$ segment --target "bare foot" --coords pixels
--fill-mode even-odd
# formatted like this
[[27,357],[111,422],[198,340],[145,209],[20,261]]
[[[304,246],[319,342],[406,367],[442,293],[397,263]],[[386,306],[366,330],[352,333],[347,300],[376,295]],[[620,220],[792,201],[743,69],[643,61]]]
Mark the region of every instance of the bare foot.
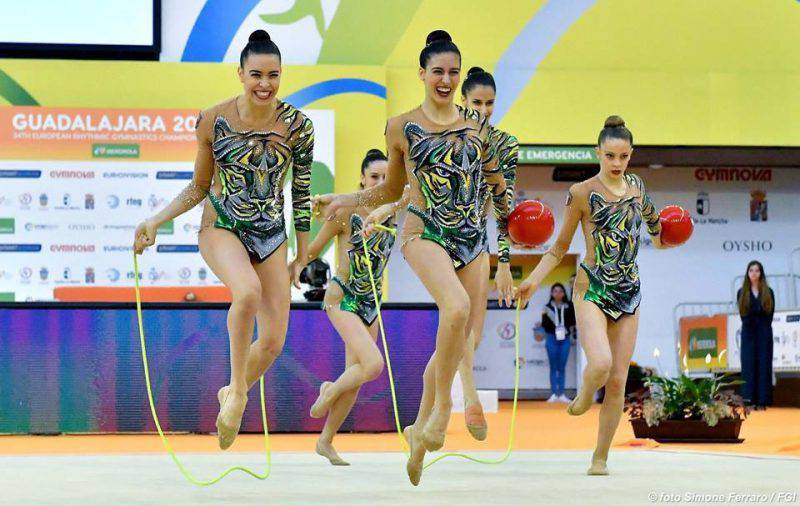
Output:
[[220,410],[216,421],[216,425],[219,445],[222,450],[228,449],[233,443],[239,431],[247,400],[246,394],[238,394],[231,392],[230,387],[225,385],[218,392],[218,399],[220,403]]
[[310,409],[310,416],[313,418],[321,418],[326,415],[330,407],[330,400],[326,393],[333,384],[332,382],[326,381],[321,384],[320,388],[320,392],[318,397]]
[[480,403],[476,403],[467,405],[464,413],[466,426],[469,432],[473,438],[479,441],[482,441],[486,439],[488,430],[487,423]]
[[591,407],[592,402],[590,398],[588,402],[583,401],[580,396],[576,396],[569,404],[567,408],[567,414],[574,416],[579,416],[583,414],[588,411]]
[[609,475],[609,471],[605,460],[601,460],[593,459],[590,467],[587,472],[587,475],[602,476]]
[[417,454],[420,453],[419,441],[414,430],[414,426],[410,425],[405,428],[403,433],[409,446],[409,457],[406,465],[408,477],[413,486],[418,486],[421,479],[421,475],[423,470],[424,455],[425,453],[423,448],[421,457]]
[[451,407],[441,408],[435,405],[427,422],[420,435],[420,438],[426,450],[430,452],[440,449],[444,444],[445,438],[445,434],[449,420]]
[[331,464],[335,466],[350,466],[349,462],[346,461],[341,458],[333,447],[331,442],[323,442],[322,439],[319,439],[316,444],[316,453],[328,459]]

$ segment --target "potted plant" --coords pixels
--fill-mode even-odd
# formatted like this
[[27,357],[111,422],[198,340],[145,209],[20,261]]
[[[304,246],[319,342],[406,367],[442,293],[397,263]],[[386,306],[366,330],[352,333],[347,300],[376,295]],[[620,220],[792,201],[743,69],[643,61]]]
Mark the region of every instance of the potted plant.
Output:
[[724,387],[742,383],[741,381],[728,381],[729,375],[714,376],[707,378],[691,378],[682,373],[677,379],[654,374],[644,379],[645,389],[627,396],[624,411],[628,413],[636,438],[652,438],[659,442],[741,442],[739,435],[741,424],[749,412],[742,398],[731,390],[723,390]]

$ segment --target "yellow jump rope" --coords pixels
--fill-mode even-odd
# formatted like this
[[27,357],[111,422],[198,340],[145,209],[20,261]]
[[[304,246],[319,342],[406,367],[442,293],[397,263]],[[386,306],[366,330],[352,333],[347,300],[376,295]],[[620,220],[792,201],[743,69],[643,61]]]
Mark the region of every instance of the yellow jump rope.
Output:
[[[483,464],[499,464],[505,462],[510,456],[514,444],[519,384],[519,329],[520,307],[519,301],[517,301],[515,313],[515,378],[511,420],[507,447],[505,453],[497,459],[484,459],[462,453],[450,452],[438,456],[424,465],[423,470],[446,458],[457,457]],[[380,306],[378,302],[377,307],[377,317],[383,346],[392,398],[396,430],[407,455],[409,448],[401,429],[399,419],[399,411],[397,405],[396,392],[387,340],[386,339]],[[379,302],[376,283],[374,278],[371,261],[365,240],[363,246],[374,298]],[[395,229],[375,224],[376,228],[396,235]]]
[[145,340],[142,318],[141,299],[139,281],[138,259],[136,253],[134,254],[135,291],[137,316],[139,329],[140,345],[149,403],[153,419],[160,438],[167,452],[185,478],[190,482],[199,486],[207,486],[215,484],[234,471],[240,471],[260,480],[265,480],[269,477],[271,470],[271,453],[265,404],[264,381],[263,375],[259,382],[262,424],[264,431],[264,440],[266,456],[266,469],[264,474],[259,474],[243,466],[234,466],[227,469],[216,477],[208,480],[196,479],[181,462],[172,448],[161,427],[155,406],[151,385]]
[[[143,323],[139,279],[138,257],[134,252],[135,293],[141,352],[149,403],[153,419],[161,441],[165,449],[184,477],[190,482],[199,486],[211,486],[237,470],[260,480],[267,480],[271,471],[271,452],[265,403],[264,382],[263,375],[259,381],[262,425],[264,432],[264,439],[266,459],[266,469],[263,475],[242,466],[235,466],[228,468],[214,478],[207,480],[195,478],[182,463],[171,446],[161,427],[157,413],[152,392]],[[484,459],[461,453],[450,452],[438,456],[423,466],[425,469],[446,458],[457,457],[484,464],[499,464],[505,462],[510,456],[514,442],[519,384],[519,328],[520,306],[518,302],[515,313],[515,379],[511,421],[509,431],[508,443],[505,453],[497,459]],[[373,293],[377,304],[377,315],[390,385],[396,429],[406,454],[409,450],[400,426],[396,392],[387,340],[383,323],[378,294],[366,241],[362,241]],[[395,234],[395,229],[375,224],[376,228]]]

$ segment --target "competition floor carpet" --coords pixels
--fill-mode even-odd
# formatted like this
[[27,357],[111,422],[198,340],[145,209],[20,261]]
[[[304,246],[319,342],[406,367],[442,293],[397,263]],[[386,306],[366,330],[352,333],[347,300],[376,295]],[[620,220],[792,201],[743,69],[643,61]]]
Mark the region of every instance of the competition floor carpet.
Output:
[[[609,463],[611,477],[590,477],[585,475],[595,435],[598,406],[581,418],[568,417],[563,406],[529,401],[521,404],[515,452],[503,465],[481,465],[458,459],[446,459],[426,471],[417,489],[408,484],[396,434],[342,434],[336,440],[338,450],[353,465],[336,469],[313,453],[315,435],[272,435],[273,467],[271,478],[262,482],[236,473],[213,487],[199,488],[186,482],[163,451],[155,435],[0,436],[0,504],[175,504],[360,504],[492,504],[640,504],[673,503],[711,504],[728,503],[800,503],[800,409],[776,408],[752,414],[742,427],[742,445],[667,445],[635,439],[626,420],[621,423]],[[195,475],[207,478],[234,464],[242,464],[261,472],[264,467],[263,442],[258,435],[242,435],[230,452],[219,452],[214,436],[171,435],[172,444]],[[489,415],[490,437],[483,443],[474,442],[465,432],[461,415],[453,415],[445,450],[480,452],[482,457],[497,456],[506,445],[511,404],[503,403],[500,413]]]

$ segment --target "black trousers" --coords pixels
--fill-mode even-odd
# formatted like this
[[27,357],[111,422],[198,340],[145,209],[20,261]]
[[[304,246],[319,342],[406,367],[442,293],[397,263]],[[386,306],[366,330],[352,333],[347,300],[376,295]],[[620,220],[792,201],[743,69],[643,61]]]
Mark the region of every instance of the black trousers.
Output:
[[773,350],[773,335],[771,325],[761,324],[743,326],[741,334],[741,366],[742,378],[745,383],[742,386],[742,396],[746,402],[760,406],[766,406],[772,404],[772,372]]

